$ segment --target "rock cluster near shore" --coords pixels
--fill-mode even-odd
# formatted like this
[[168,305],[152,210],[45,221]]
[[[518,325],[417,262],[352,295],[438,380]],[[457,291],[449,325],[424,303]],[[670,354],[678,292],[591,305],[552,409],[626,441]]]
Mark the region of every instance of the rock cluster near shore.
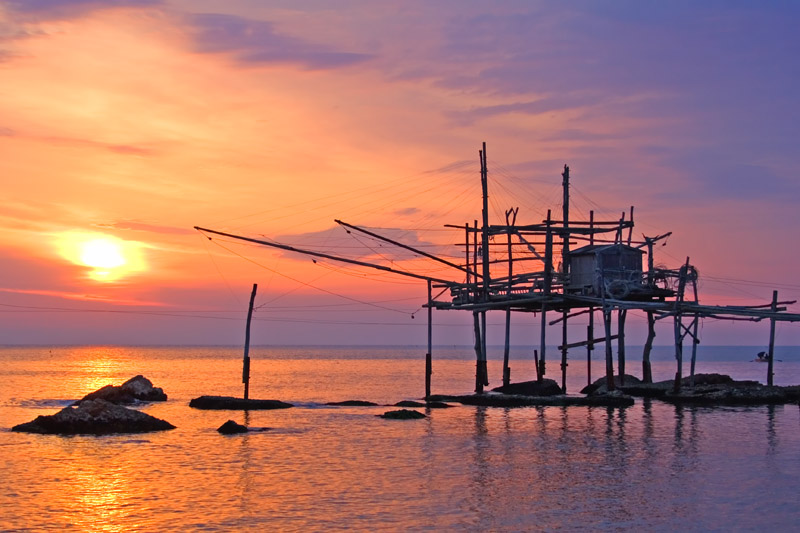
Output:
[[126,408],[101,399],[82,400],[77,406],[70,406],[53,415],[47,415],[39,416],[30,422],[14,426],[11,431],[45,434],[55,434],[66,435],[85,434],[102,435],[120,433],[138,433],[167,430],[176,428],[172,424],[142,412]]
[[217,429],[219,433],[228,435],[233,434],[237,434],[246,433],[249,431],[247,427],[243,425],[239,424],[232,420],[228,420]]
[[375,415],[381,418],[388,419],[402,420],[419,419],[426,418],[426,415],[414,410],[404,409],[399,410],[386,412],[380,415]]
[[276,400],[267,400],[249,399],[221,396],[202,396],[191,400],[189,406],[197,409],[214,410],[257,410],[280,409],[293,407],[292,404]]
[[143,402],[166,401],[167,397],[162,388],[154,387],[151,381],[140,374],[118,386],[108,385],[88,394],[78,401],[55,414],[39,416],[32,421],[14,426],[11,431],[34,433],[67,435],[82,434],[102,435],[120,433],[138,433],[167,430],[176,428],[171,423],[123,406]]
[[154,387],[150,380],[141,375],[138,375],[125,382],[120,386],[108,385],[88,394],[76,403],[91,400],[101,399],[114,404],[121,405],[128,405],[140,402],[167,401],[167,396],[162,388]]
[[[654,398],[674,404],[704,405],[708,406],[745,405],[771,405],[797,402],[800,398],[800,387],[765,386],[756,381],[745,380],[737,381],[726,375],[714,373],[710,374],[696,374],[694,378],[686,377],[681,380],[680,391],[675,392],[675,380],[667,380],[654,383],[645,383],[634,376],[625,375],[624,382],[616,375],[614,379],[616,390],[632,396]],[[586,387],[580,392],[593,396],[607,393],[606,377],[602,377]]]
[[525,407],[548,406],[579,406],[602,407],[628,407],[634,405],[634,398],[619,391],[615,391],[608,393],[582,397],[561,395],[555,396],[536,396],[501,394],[492,393],[488,394],[478,394],[451,396],[447,395],[436,395],[431,397],[432,400],[451,402],[456,402],[467,405],[498,407]]
[[563,394],[563,391],[556,381],[548,378],[544,378],[540,381],[529,381],[517,383],[513,383],[492,389],[493,392],[497,392],[505,394],[529,396],[555,396]]

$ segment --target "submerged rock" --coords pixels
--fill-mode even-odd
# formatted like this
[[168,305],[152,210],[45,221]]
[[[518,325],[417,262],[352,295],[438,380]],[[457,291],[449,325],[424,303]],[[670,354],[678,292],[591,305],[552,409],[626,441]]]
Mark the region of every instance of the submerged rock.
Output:
[[[626,375],[625,385],[620,385],[618,376],[615,376],[616,391],[631,396],[656,398],[670,403],[679,404],[712,406],[785,404],[798,401],[800,397],[800,388],[788,387],[771,387],[765,386],[756,381],[748,380],[737,381],[727,375],[715,373],[697,374],[693,377],[689,376],[682,378],[680,392],[675,392],[675,380],[666,380],[653,383],[644,383],[632,376]],[[589,398],[608,395],[604,376],[580,392],[589,394]]]
[[424,408],[447,408],[454,407],[446,403],[439,401],[426,401],[425,403],[416,401],[408,400],[404,400],[396,403],[394,406],[399,407]]
[[361,400],[344,400],[346,401],[332,402],[328,402],[324,405],[335,406],[377,406],[378,404],[373,402]]
[[246,433],[249,431],[247,427],[243,425],[239,424],[232,420],[228,420],[221,426],[216,430],[222,434],[235,434]]
[[534,396],[499,394],[495,393],[485,394],[459,395],[452,396],[444,395],[435,395],[436,400],[455,402],[467,405],[494,407],[525,407],[548,406],[589,406],[626,407],[634,405],[634,400],[631,396],[615,391],[613,393],[599,394],[595,396],[580,397],[563,395],[553,396]]
[[455,407],[453,406],[441,401],[427,401],[425,405],[425,407],[430,408],[448,408]]
[[[589,395],[597,393],[602,393],[607,391],[607,380],[606,376],[603,376],[581,390],[580,393]],[[625,374],[624,377],[624,385],[622,379],[617,375],[614,376],[614,384],[617,389],[633,386],[637,386],[643,383],[640,379],[633,375]]]
[[293,407],[292,404],[276,400],[267,400],[249,399],[221,396],[202,396],[191,400],[189,406],[197,409],[214,410],[259,410],[280,409]]
[[417,411],[406,409],[400,409],[402,410],[390,411],[386,412],[381,415],[376,415],[385,419],[399,419],[403,420],[414,419],[419,419],[426,418],[426,415],[422,414]]
[[786,389],[779,387],[774,387],[759,385],[740,385],[737,381],[730,384],[708,385],[697,385],[693,387],[682,387],[681,391],[676,393],[670,389],[660,398],[664,401],[677,404],[686,404],[711,406],[716,405],[730,406],[737,405],[768,405],[783,404],[795,401]]
[[138,402],[166,401],[167,397],[162,388],[154,387],[150,380],[141,375],[137,375],[119,386],[109,385],[103,387],[83,397],[78,403],[88,400],[92,400],[101,399],[115,404],[122,405],[132,404]]
[[30,422],[14,426],[11,431],[45,434],[59,434],[63,435],[86,434],[102,435],[120,433],[138,433],[167,430],[176,428],[172,424],[142,412],[126,408],[101,399],[81,401],[79,405],[66,407],[59,412],[53,415],[40,416]]
[[545,378],[540,381],[530,381],[510,384],[492,389],[492,391],[507,394],[529,396],[553,396],[563,394],[563,391],[555,380]]

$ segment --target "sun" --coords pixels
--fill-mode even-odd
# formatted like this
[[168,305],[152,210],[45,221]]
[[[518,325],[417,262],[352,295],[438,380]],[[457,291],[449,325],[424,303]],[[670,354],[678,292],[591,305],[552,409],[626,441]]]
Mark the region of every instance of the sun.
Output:
[[59,236],[58,245],[61,256],[75,264],[89,268],[88,277],[96,281],[114,281],[138,271],[145,270],[145,265],[142,253],[142,244],[132,241],[126,241],[113,236],[96,233],[68,232]]
[[80,244],[81,252],[80,259],[84,265],[98,269],[113,269],[125,265],[127,261],[123,255],[122,247],[119,243],[107,238],[99,238]]

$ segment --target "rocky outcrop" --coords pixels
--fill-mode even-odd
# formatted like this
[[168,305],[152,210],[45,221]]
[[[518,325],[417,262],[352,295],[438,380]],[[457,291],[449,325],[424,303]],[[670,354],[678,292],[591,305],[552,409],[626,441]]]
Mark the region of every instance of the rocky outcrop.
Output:
[[293,407],[292,404],[276,400],[266,400],[248,399],[220,396],[202,396],[191,400],[189,406],[194,408],[208,410],[259,410],[280,409]]
[[456,402],[466,405],[497,407],[564,406],[593,406],[616,407],[626,407],[634,405],[633,398],[620,392],[615,392],[583,397],[561,395],[555,396],[533,396],[498,394],[479,394],[452,396],[446,395],[435,395],[436,400],[451,402]]
[[546,378],[539,381],[530,381],[510,384],[492,389],[493,392],[497,392],[514,395],[533,396],[553,396],[563,394],[563,391],[556,381]]
[[216,430],[220,433],[228,435],[232,434],[236,434],[247,433],[248,429],[246,426],[239,424],[232,420],[228,420]]
[[729,384],[685,386],[678,392],[669,389],[660,399],[667,402],[677,404],[702,405],[708,406],[715,405],[731,406],[736,405],[773,405],[789,403],[796,400],[782,387],[774,387],[748,384],[742,385],[738,381]]
[[399,407],[422,408],[448,408],[454,407],[444,402],[436,401],[428,401],[424,403],[416,401],[408,400],[404,400],[396,403],[394,406]]
[[137,375],[119,386],[109,385],[103,387],[83,397],[77,404],[87,400],[92,400],[101,399],[114,404],[123,405],[128,405],[140,402],[166,401],[167,397],[162,388],[154,387],[150,380],[141,375]]
[[101,399],[82,400],[79,405],[67,407],[53,415],[40,416],[30,422],[14,426],[11,431],[45,434],[57,434],[64,435],[85,434],[102,435],[120,433],[140,433],[167,430],[176,428],[172,424],[136,410],[126,408]]
[[[602,393],[607,391],[607,380],[606,376],[603,376],[581,390],[580,393],[589,395],[594,394],[599,392]],[[625,374],[624,379],[624,386],[623,381],[619,376],[614,375],[614,382],[615,388],[619,389],[625,387],[632,387],[637,386],[643,383],[640,379],[632,375]]]
[[385,419],[395,419],[400,420],[419,419],[426,418],[426,415],[422,414],[417,411],[405,409],[385,412],[383,415],[376,415]]
[[373,402],[362,400],[344,400],[346,401],[332,402],[328,402],[324,405],[335,406],[377,406],[378,404]]
[[[747,380],[737,381],[726,375],[713,373],[682,377],[680,391],[675,392],[675,380],[667,380],[654,383],[642,383],[637,377],[625,375],[625,385],[620,384],[619,377],[615,376],[616,391],[631,396],[654,398],[676,404],[713,406],[740,405],[770,405],[797,402],[800,398],[800,387],[771,387],[765,386],[756,381]],[[604,376],[580,391],[592,397],[607,394],[606,380]]]

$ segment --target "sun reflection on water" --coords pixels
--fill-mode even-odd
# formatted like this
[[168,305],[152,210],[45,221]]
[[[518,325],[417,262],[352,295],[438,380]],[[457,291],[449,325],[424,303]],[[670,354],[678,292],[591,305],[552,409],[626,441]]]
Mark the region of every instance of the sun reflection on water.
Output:
[[60,522],[82,531],[93,531],[116,532],[135,530],[130,515],[135,506],[132,501],[135,495],[132,478],[136,474],[125,454],[115,450],[109,455],[110,450],[101,448],[101,444],[82,440],[66,445],[70,451],[69,456],[75,455],[78,461],[67,460],[60,463],[62,473],[61,478],[65,480],[64,493],[60,497],[63,508]]

